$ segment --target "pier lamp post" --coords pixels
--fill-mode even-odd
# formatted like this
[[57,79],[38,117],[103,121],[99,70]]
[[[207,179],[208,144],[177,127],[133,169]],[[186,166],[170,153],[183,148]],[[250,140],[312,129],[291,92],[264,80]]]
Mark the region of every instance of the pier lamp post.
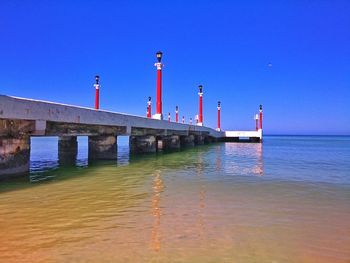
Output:
[[157,69],[157,75],[156,94],[157,94],[156,99],[156,114],[152,116],[155,119],[163,120],[162,111],[162,69],[163,65],[161,62],[162,56],[162,52],[160,51],[156,52],[157,62],[154,64]]
[[175,115],[176,113],[175,120],[177,124],[178,122],[178,106],[176,106],[175,111]]
[[147,108],[147,118],[151,118],[151,97],[148,97]]
[[100,89],[99,81],[99,77],[97,74],[95,77],[95,85],[94,83],[95,91],[95,109],[98,110],[99,108],[99,87]]
[[190,118],[190,120],[189,124],[192,125],[192,118]]
[[263,116],[262,105],[260,105],[259,112],[260,116],[259,120],[260,118],[260,125],[259,126],[261,127],[259,127],[262,131],[263,123]]
[[259,127],[259,116],[260,115],[256,114],[255,117],[256,131],[258,131]]
[[202,126],[203,126],[203,86],[201,85],[199,85],[199,94],[198,92],[199,98],[199,117],[197,125]]
[[185,122],[185,118],[186,117],[182,116],[182,121],[183,125]]
[[221,103],[222,102],[218,101],[217,112],[217,131],[221,131]]
[[168,120],[170,123],[171,119],[171,116],[169,111],[168,116]]

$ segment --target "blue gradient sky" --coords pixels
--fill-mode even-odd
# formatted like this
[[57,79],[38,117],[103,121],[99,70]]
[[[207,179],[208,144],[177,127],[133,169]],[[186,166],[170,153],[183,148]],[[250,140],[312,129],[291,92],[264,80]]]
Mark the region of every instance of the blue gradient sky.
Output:
[[216,127],[216,102],[222,100],[222,128],[227,129],[254,129],[253,116],[261,102],[264,106],[265,120],[264,124],[265,132],[271,134],[350,134],[350,1],[210,1],[126,1],[12,1],[0,0],[0,58],[1,94],[12,95],[94,107],[94,74],[101,75],[101,108],[114,111],[145,115],[147,96],[155,97],[155,51],[162,50],[164,54],[163,105],[164,113],[171,112],[173,117],[175,105],[179,105],[180,115],[193,116],[197,113],[197,85],[204,84],[204,122],[206,126]]

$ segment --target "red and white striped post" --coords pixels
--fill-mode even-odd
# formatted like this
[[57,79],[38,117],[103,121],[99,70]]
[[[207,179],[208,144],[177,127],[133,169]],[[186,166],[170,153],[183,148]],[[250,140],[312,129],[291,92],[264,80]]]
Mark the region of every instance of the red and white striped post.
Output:
[[176,123],[178,123],[178,106],[176,106],[175,111],[175,116],[176,114],[175,119]]
[[154,64],[156,66],[157,70],[157,75],[156,94],[157,94],[156,99],[156,114],[152,116],[155,119],[163,120],[162,111],[162,69],[163,65],[161,62],[162,56],[162,52],[160,51],[159,50],[156,54],[157,60],[158,62]]
[[185,118],[186,117],[182,116],[182,121],[183,125],[185,122]]
[[259,114],[260,112],[260,119],[259,117],[260,122],[259,129],[263,130],[262,129],[263,125],[263,116],[262,105],[260,105]]
[[198,92],[199,98],[199,117],[197,125],[202,126],[203,126],[203,86],[201,85],[199,85],[199,94]]
[[168,114],[168,120],[170,123],[171,120],[170,111]]
[[95,91],[95,109],[98,110],[99,108],[99,87],[100,89],[99,81],[99,77],[97,74],[95,77],[95,85],[94,83]]
[[217,116],[217,131],[221,131],[221,103],[219,100],[218,102],[217,111],[218,109]]
[[258,131],[259,127],[259,116],[260,115],[256,114],[255,117],[256,131]]
[[151,118],[151,97],[148,97],[147,108],[147,118]]

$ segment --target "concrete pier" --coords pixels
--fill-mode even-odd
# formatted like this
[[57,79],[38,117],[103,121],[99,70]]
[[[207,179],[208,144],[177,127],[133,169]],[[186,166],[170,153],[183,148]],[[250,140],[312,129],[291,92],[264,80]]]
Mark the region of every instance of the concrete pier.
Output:
[[30,158],[30,137],[26,135],[18,138],[3,138],[5,137],[0,138],[0,176],[2,179],[12,177],[14,177],[26,174],[29,172]]
[[195,138],[195,144],[198,145],[203,145],[205,141],[205,136],[203,135],[196,135]]
[[77,156],[78,152],[78,147],[77,136],[60,136],[58,140],[58,160],[60,165],[75,165],[76,163]]
[[98,136],[89,136],[88,139],[88,156],[89,160],[110,160],[117,159],[117,139],[115,135],[100,135]]
[[210,136],[206,136],[204,139],[204,143],[207,144],[213,143],[218,141],[217,140],[217,139]]
[[158,150],[173,150],[185,147],[203,144],[211,141],[238,140],[248,138],[253,142],[262,141],[262,127],[257,131],[229,131],[225,132],[207,127],[148,118],[126,114],[43,101],[0,95],[0,179],[29,172],[30,136],[59,136],[58,149],[59,162],[63,164],[69,161],[74,164],[77,154],[77,136],[88,136],[89,160],[117,159],[117,136],[124,135],[130,136],[130,153],[154,153]]
[[157,143],[156,136],[150,135],[145,135],[143,136],[130,136],[129,141],[130,152],[134,154],[139,153],[155,153],[157,150]]
[[180,141],[181,147],[191,147],[195,145],[195,139],[194,135],[190,134],[192,135],[186,136],[182,136],[180,137]]
[[30,156],[30,134],[34,128],[34,122],[25,120],[12,120],[0,119],[0,179],[8,178],[17,176],[25,174],[29,172]]
[[225,132],[225,136],[221,138],[223,141],[228,142],[262,142],[262,129],[258,129],[257,131],[227,131]]
[[170,136],[166,136],[162,137],[163,150],[179,150],[181,145],[180,142],[180,136],[174,135]]
[[164,145],[163,137],[158,137],[160,136],[156,137],[156,151],[158,152],[162,152],[164,149],[165,143]]

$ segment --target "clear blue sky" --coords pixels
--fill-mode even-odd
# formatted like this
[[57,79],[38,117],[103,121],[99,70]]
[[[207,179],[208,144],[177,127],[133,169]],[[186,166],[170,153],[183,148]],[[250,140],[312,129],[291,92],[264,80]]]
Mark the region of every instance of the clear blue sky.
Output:
[[265,116],[264,124],[265,132],[271,134],[350,134],[350,1],[319,0],[311,1],[163,1],[30,1],[0,0],[0,58],[1,94],[47,100],[70,104],[94,107],[94,74],[101,75],[101,108],[109,110],[145,116],[147,96],[155,97],[155,51],[162,50],[164,54],[163,89],[163,111],[174,113],[175,105],[179,105],[181,116],[194,116],[198,110],[197,85],[204,84],[204,122],[206,126],[216,127],[216,105],[218,100],[222,100],[222,128],[227,129],[254,129],[253,115],[258,109],[259,103],[263,104]]

